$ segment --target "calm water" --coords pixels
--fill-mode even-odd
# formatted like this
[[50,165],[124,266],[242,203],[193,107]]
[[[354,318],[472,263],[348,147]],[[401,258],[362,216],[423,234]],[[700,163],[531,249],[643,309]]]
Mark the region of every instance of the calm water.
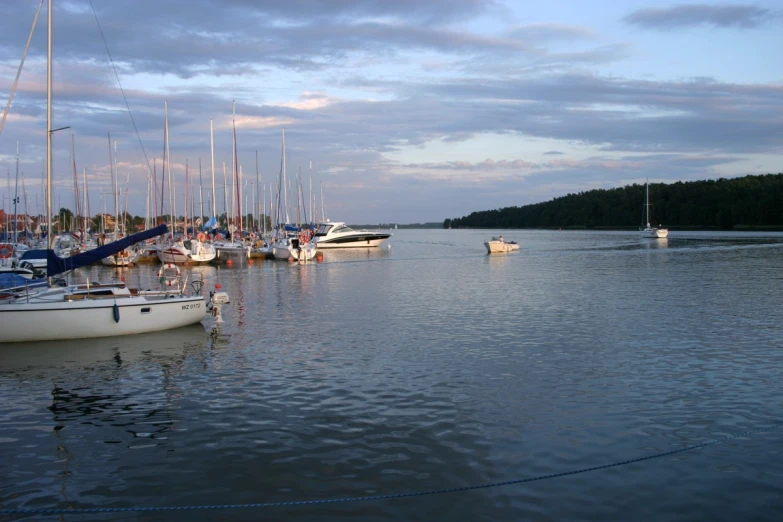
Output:
[[[396,230],[388,248],[326,253],[323,263],[302,266],[263,260],[245,268],[194,267],[212,285],[218,281],[233,299],[220,330],[202,326],[125,338],[0,346],[0,500],[3,508],[170,506],[304,500],[421,491],[524,478],[604,464],[682,447],[783,421],[783,327],[780,300],[783,290],[783,234],[673,233],[668,240],[641,240],[633,233],[505,231],[503,237],[521,242],[518,254],[486,256],[482,243],[493,231]],[[775,430],[720,445],[632,465],[527,484],[424,497],[320,506],[63,517],[67,520],[345,520],[783,520],[783,430]],[[153,285],[158,267],[139,267],[123,272],[129,284]],[[113,271],[100,267],[82,275],[106,279]]]

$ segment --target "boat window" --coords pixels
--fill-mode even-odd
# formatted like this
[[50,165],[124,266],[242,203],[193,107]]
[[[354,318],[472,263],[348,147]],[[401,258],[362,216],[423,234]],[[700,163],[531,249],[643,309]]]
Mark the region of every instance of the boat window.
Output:
[[323,225],[320,225],[317,231],[317,234],[322,235],[326,235],[333,226],[334,225],[321,224]]
[[143,307],[145,308],[141,308],[141,313],[144,314],[152,312],[150,307]]
[[343,225],[338,227],[334,230],[334,233],[342,233],[353,232],[353,231],[350,227]]

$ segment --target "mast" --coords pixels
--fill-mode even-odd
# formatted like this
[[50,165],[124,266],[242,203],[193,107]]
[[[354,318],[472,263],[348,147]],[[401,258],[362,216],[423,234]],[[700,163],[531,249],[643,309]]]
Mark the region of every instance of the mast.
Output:
[[309,164],[309,201],[308,201],[310,209],[310,218],[314,226],[316,221],[313,212],[313,203],[312,180],[312,162],[310,159]]
[[115,232],[115,238],[116,240],[117,217],[117,210],[116,187],[116,181],[114,175],[114,165],[112,157],[111,142],[110,133],[111,132],[107,133],[108,138],[109,150],[109,154],[110,170],[112,186],[112,192],[114,196]]
[[201,159],[199,156],[199,191],[200,213],[200,220],[204,218],[203,200],[202,183],[202,172]]
[[[242,222],[241,199],[241,171],[238,166],[237,142],[236,138],[235,115],[235,101],[232,101],[232,116],[233,138],[234,173],[235,177],[237,214],[239,218],[238,228],[240,240],[242,233]],[[234,238],[233,233],[232,235],[232,241]]]
[[184,219],[184,228],[183,232],[186,240],[187,238],[188,228],[188,224],[189,186],[189,170],[188,159],[186,159],[185,188],[185,196]]
[[53,244],[53,237],[51,228],[52,204],[52,141],[52,0],[48,0],[48,19],[47,42],[47,120],[46,171],[47,177],[46,192],[47,232],[47,248],[52,250]]
[[176,219],[174,205],[173,207],[172,195],[174,191],[172,184],[171,175],[170,152],[168,129],[168,119],[167,102],[165,102],[165,145],[166,149],[165,153],[166,157],[165,161],[168,176],[169,192],[169,221],[171,225],[171,236],[173,237],[176,231]]
[[79,216],[81,212],[81,199],[79,194],[78,179],[78,175],[75,158],[75,149],[74,136],[72,133],[72,155],[73,163],[74,185],[74,199],[75,203],[74,208],[76,220],[76,226],[79,227]]
[[84,232],[82,236],[83,241],[88,228],[89,230],[88,223],[89,212],[87,200],[87,190],[86,171],[86,167],[83,170],[83,228]]
[[13,199],[14,207],[14,243],[16,244],[18,241],[18,234],[17,211],[17,204],[19,200],[18,195],[18,189],[19,167],[19,143],[17,140],[16,170],[15,179],[14,201]]
[[212,185],[212,217],[217,217],[216,208],[216,200],[215,177],[214,154],[213,124],[212,119],[210,119],[210,136],[211,158]]
[[168,125],[167,112],[167,102],[164,100],[164,142],[162,164],[162,180],[160,210],[160,216],[163,217],[164,215],[164,208],[165,186],[166,173],[167,145],[167,129]]
[[223,169],[224,185],[223,189],[224,195],[224,213],[226,216],[226,228],[228,228],[228,215],[227,192],[227,181],[226,166],[224,161],[223,163]]
[[287,199],[286,176],[286,167],[285,144],[285,131],[283,128],[282,147],[282,181],[284,197],[285,220],[285,224],[289,224],[289,220]]
[[[255,190],[253,194],[253,207],[254,225],[255,223],[255,216],[259,214],[259,222],[260,220],[260,186],[260,182],[258,162],[258,150],[255,151],[256,167],[256,173]],[[260,230],[260,226],[257,228]]]

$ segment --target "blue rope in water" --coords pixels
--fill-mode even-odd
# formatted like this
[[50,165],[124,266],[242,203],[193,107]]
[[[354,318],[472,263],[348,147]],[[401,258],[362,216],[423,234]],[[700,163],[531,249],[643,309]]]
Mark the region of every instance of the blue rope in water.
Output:
[[238,509],[284,507],[331,504],[416,497],[506,486],[556,478],[612,468],[673,455],[731,441],[739,438],[783,427],[783,422],[774,425],[747,431],[742,433],[673,450],[602,465],[522,479],[460,487],[414,492],[314,500],[254,503],[189,506],[104,508],[24,509],[1,509],[0,514],[52,514],[86,514],[140,512]]

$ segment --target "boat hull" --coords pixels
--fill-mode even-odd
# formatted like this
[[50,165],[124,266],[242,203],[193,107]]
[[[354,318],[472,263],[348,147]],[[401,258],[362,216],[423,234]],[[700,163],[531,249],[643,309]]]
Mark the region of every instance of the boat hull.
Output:
[[668,238],[668,229],[656,228],[652,228],[650,229],[645,229],[641,231],[641,237],[646,238],[652,238],[656,239],[661,238]]
[[248,248],[237,246],[216,246],[217,255],[211,262],[221,264],[230,261],[233,263],[244,263],[248,258]]
[[56,293],[52,301],[0,304],[0,342],[19,342],[108,337],[166,330],[198,323],[206,316],[206,300],[200,296],[171,296],[167,298],[150,299],[142,296],[115,298],[84,299],[75,301],[67,301],[64,293],[58,302],[54,300]]
[[389,238],[391,234],[365,234],[356,236],[322,240],[316,241],[316,249],[351,248],[366,248],[377,247]]
[[317,251],[315,246],[313,244],[309,244],[296,248],[289,245],[277,245],[273,244],[271,248],[274,259],[287,260],[291,259],[302,262],[312,260],[315,256]]
[[488,254],[501,253],[509,253],[514,251],[519,250],[519,245],[515,243],[507,243],[500,241],[488,241],[483,244],[487,250]]
[[160,261],[165,264],[165,263],[184,264],[189,260],[189,252],[183,248],[171,247],[167,247],[165,248],[159,248],[157,254]]

